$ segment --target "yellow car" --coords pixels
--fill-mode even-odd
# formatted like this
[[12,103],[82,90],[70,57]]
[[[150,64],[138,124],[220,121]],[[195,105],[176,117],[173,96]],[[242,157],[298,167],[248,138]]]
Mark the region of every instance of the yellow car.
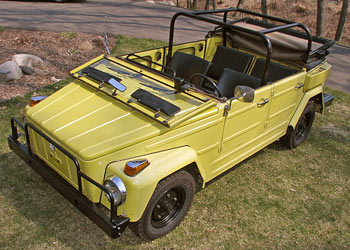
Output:
[[[118,57],[103,55],[70,72],[74,80],[49,97],[34,97],[26,108],[25,124],[12,118],[12,134],[8,137],[9,147],[25,161],[64,196],[111,237],[119,237],[128,225],[140,237],[147,240],[155,239],[168,233],[180,223],[190,208],[196,190],[204,188],[208,182],[268,145],[280,139],[290,148],[298,147],[306,138],[311,128],[316,112],[322,113],[326,107],[332,103],[333,97],[323,93],[323,86],[331,71],[331,67],[326,60],[327,50],[334,42],[325,39],[312,36],[308,28],[302,24],[235,8],[198,12],[180,12],[174,15],[171,22],[168,46],[134,53]],[[174,45],[173,41],[175,24],[178,17],[198,20],[216,26],[203,40]],[[239,13],[247,17],[236,20],[227,19],[229,13]],[[26,143],[20,143],[18,128],[25,130]]]

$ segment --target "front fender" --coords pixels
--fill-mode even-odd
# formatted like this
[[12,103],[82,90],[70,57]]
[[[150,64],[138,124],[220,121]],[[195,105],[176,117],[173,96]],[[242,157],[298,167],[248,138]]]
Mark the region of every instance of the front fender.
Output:
[[[191,148],[187,146],[172,149],[151,154],[110,163],[107,167],[105,177],[106,178],[112,175],[115,175],[122,179],[126,187],[127,192],[126,201],[124,204],[118,207],[118,215],[129,217],[131,222],[139,221],[159,181],[194,162],[195,162],[200,170],[198,157],[195,151]],[[143,169],[140,173],[133,177],[128,176],[124,172],[124,167],[127,161],[142,159],[146,159],[150,162],[150,165]],[[104,206],[109,207],[109,203],[103,194],[101,200]],[[201,170],[199,171],[203,174]]]

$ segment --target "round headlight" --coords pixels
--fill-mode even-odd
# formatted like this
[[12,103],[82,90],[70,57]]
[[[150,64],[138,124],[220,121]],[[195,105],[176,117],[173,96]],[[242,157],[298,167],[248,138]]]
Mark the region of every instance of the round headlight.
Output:
[[[115,176],[109,176],[104,182],[104,187],[109,190],[112,196],[113,196],[114,204],[116,206],[120,205],[124,203],[126,199],[126,188],[123,182],[119,177]],[[109,201],[111,201],[109,196],[105,193],[106,196]]]

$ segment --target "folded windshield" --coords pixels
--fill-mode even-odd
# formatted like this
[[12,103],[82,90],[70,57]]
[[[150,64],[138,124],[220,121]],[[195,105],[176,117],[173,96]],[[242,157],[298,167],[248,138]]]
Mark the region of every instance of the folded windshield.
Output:
[[126,90],[126,86],[121,83],[120,83],[122,79],[111,75],[109,74],[94,68],[90,67],[85,67],[81,72],[94,79],[94,80],[98,80],[101,84],[100,85],[102,88],[104,83],[108,83],[118,90],[122,92],[123,92]]
[[73,76],[96,89],[109,95],[128,106],[133,108],[161,123],[168,126],[173,118],[181,116],[197,108],[207,101],[194,95],[177,91],[173,86],[173,80],[138,67],[124,60],[112,57],[107,58],[103,57],[82,68],[79,68],[71,72]]

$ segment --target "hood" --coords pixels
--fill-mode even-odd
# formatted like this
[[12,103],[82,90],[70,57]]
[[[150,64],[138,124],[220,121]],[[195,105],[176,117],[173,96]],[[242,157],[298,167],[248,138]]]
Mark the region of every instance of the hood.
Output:
[[[146,72],[137,68],[133,69],[125,62],[120,60],[113,61],[100,57],[80,67],[72,73],[77,79],[35,106],[27,110],[27,120],[33,123],[44,131],[56,141],[76,154],[80,159],[91,160],[167,132],[175,124],[179,124],[214,104],[215,102],[205,101],[188,94],[180,93],[170,86],[163,83],[170,80],[150,72]],[[113,80],[112,84],[107,84],[111,79]]]
[[79,157],[84,160],[91,160],[128,146],[158,135],[162,129],[162,125],[137,111],[102,93],[95,91],[81,83],[73,82],[35,106],[28,109],[27,114],[28,121],[32,122],[47,133],[52,138],[70,150]]

